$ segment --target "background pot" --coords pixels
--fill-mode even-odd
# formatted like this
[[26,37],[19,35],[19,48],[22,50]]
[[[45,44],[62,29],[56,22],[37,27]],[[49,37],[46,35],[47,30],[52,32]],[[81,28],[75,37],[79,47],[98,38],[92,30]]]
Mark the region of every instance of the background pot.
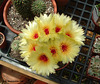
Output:
[[0,6],[0,21],[4,20],[3,19],[3,10],[5,5],[7,1],[8,0],[4,0],[2,4]]
[[3,80],[7,82],[9,84],[25,84],[26,81],[27,83],[28,78],[24,75],[9,68],[2,66],[1,73]]
[[[8,1],[5,6],[4,8],[3,17],[5,23],[8,28],[12,31],[17,34],[18,34],[22,32],[16,30],[11,26],[7,20],[7,12],[12,3],[11,4],[11,0],[8,0]],[[51,0],[53,4],[54,9],[54,13],[57,13],[57,6],[55,0]]]
[[3,33],[1,31],[0,34],[1,35],[3,39],[0,45],[0,48],[5,48],[6,46],[6,39]]
[[36,84],[48,84],[44,82],[39,80],[37,80],[33,83]]

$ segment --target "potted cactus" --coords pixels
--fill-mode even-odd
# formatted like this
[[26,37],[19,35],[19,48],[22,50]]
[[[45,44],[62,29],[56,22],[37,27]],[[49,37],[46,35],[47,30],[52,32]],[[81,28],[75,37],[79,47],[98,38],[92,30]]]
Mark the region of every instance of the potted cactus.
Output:
[[0,48],[5,48],[6,44],[6,40],[5,36],[1,31],[0,34]]
[[98,55],[92,57],[91,58],[87,71],[87,75],[92,78],[96,80],[100,80],[100,56]]
[[3,10],[5,5],[7,1],[8,0],[0,0],[0,22],[3,18]]
[[96,5],[95,4],[92,14],[92,20],[95,25],[94,31],[98,33],[100,33],[100,4]]
[[[42,13],[48,13],[46,14],[50,13],[48,14],[52,13],[56,13],[57,11],[57,7],[55,1],[56,0],[8,0],[7,4],[5,6],[3,14],[4,21],[8,28],[12,31],[17,34],[21,33],[22,28],[21,30],[21,28],[25,26],[25,24],[29,24],[27,22],[32,20],[34,16],[37,16],[35,15],[39,16],[41,12]],[[8,11],[9,8],[11,11]],[[12,16],[7,16],[10,15]],[[9,13],[11,14],[8,14]],[[12,17],[13,16],[15,17]]]
[[11,57],[20,61],[22,61],[22,58],[20,56],[19,44],[20,42],[19,43],[20,37],[18,36],[14,38],[11,44],[11,49],[9,50],[9,54],[7,54]]
[[93,46],[92,51],[92,55],[100,55],[100,35],[99,35],[97,36],[96,36]]

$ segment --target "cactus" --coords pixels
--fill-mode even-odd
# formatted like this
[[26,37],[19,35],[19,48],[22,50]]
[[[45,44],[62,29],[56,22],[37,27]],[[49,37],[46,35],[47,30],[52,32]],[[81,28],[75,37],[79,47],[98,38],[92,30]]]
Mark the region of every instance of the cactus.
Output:
[[33,1],[31,7],[32,12],[33,14],[38,16],[40,13],[44,13],[46,10],[46,3],[42,0],[35,0],[37,1]]
[[20,37],[18,36],[19,37],[15,37],[11,44],[11,49],[9,53],[10,57],[11,57],[20,61],[22,61],[22,57],[21,59],[20,54],[19,45],[20,41]]
[[12,0],[12,2],[19,14],[22,15],[23,18],[28,18],[30,16],[31,12],[31,1],[33,0]]
[[19,47],[19,40],[14,40],[11,45],[11,48],[15,51],[17,51]]
[[100,78],[100,59],[99,55],[94,56],[96,57],[92,57],[91,62],[91,64],[88,70],[88,73],[92,76],[96,76],[94,77]]
[[94,52],[96,53],[100,53],[100,38],[96,38],[96,40],[93,46],[94,48]]

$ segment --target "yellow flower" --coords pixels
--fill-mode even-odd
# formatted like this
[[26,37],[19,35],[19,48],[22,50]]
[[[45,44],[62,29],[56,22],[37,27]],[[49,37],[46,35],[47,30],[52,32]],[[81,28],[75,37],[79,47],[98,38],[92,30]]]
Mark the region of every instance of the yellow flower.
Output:
[[53,58],[51,55],[51,54],[48,49],[44,47],[45,48],[41,47],[40,46],[40,50],[39,48],[36,52],[32,52],[30,56],[27,61],[27,63],[32,69],[33,70],[34,70],[38,73],[36,74],[40,74],[44,76],[49,75],[51,73],[55,73],[55,69],[59,68],[58,67]]
[[38,30],[38,26],[36,22],[32,21],[34,22],[29,22],[29,25],[26,25],[26,28],[28,29],[23,29],[22,32],[24,32],[19,35],[22,37],[28,39],[37,40],[38,39],[40,35]]
[[59,52],[61,56],[61,61],[64,63],[66,63],[74,61],[74,58],[77,56],[80,49],[79,46],[75,43],[76,42],[66,36],[62,35],[60,35],[60,38],[62,39],[56,40],[56,44],[58,45]]
[[22,46],[27,44],[27,40],[25,38],[21,38],[20,41],[19,47],[20,46]]
[[52,15],[51,13],[48,17],[45,13],[44,15],[40,15],[39,19],[38,17],[35,17],[35,21],[38,23],[40,35],[40,41],[43,42],[41,41],[46,42],[51,38],[52,39],[54,39],[53,31],[54,25],[52,17]]
[[21,44],[19,48],[21,50],[20,54],[21,52],[21,57],[25,59],[23,60],[26,61],[28,60],[28,58],[32,52],[33,50],[35,52],[36,51],[36,47],[40,45],[39,44],[33,41],[29,40],[29,42],[25,45],[22,46]]
[[23,29],[21,34],[19,35],[21,36],[20,45],[19,44],[20,48],[19,48],[21,51],[21,57],[24,58],[24,59],[30,67],[33,70],[37,72],[37,74],[40,74],[44,76],[49,75],[51,73],[55,73],[55,69],[59,68],[58,67],[57,63],[60,61],[63,61],[61,62],[66,63],[74,61],[74,59],[78,54],[80,50],[80,46],[84,44],[83,42],[85,39],[84,34],[83,36],[84,32],[82,29],[75,21],[71,20],[71,18],[62,14],[52,14],[48,15],[44,14],[45,15],[40,15],[40,17],[36,17],[35,16],[34,21],[30,22],[29,23],[26,27],[28,29]]
[[52,56],[55,61],[56,62],[60,61],[61,57],[60,57],[57,45],[55,42],[56,41],[51,41],[47,43],[47,48],[49,49]]
[[85,39],[84,34],[83,36],[84,32],[82,28],[82,27],[77,24],[76,23],[76,22],[72,20],[73,21],[69,21],[67,25],[66,23],[66,25],[63,32],[64,32],[64,35],[66,35],[76,41],[79,45],[83,45],[84,43],[83,42]]
[[59,15],[61,14],[54,14],[53,16],[55,27],[54,26],[54,31],[56,34],[63,33],[63,30],[64,26],[72,19],[70,17],[66,16],[63,14]]

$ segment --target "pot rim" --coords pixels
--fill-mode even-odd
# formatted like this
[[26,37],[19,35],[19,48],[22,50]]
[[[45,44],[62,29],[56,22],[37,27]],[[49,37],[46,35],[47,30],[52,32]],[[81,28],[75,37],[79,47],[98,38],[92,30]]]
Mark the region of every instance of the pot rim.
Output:
[[3,40],[0,44],[0,46],[2,46],[5,40],[5,37],[3,33],[1,31],[0,34],[1,35],[3,36]]

